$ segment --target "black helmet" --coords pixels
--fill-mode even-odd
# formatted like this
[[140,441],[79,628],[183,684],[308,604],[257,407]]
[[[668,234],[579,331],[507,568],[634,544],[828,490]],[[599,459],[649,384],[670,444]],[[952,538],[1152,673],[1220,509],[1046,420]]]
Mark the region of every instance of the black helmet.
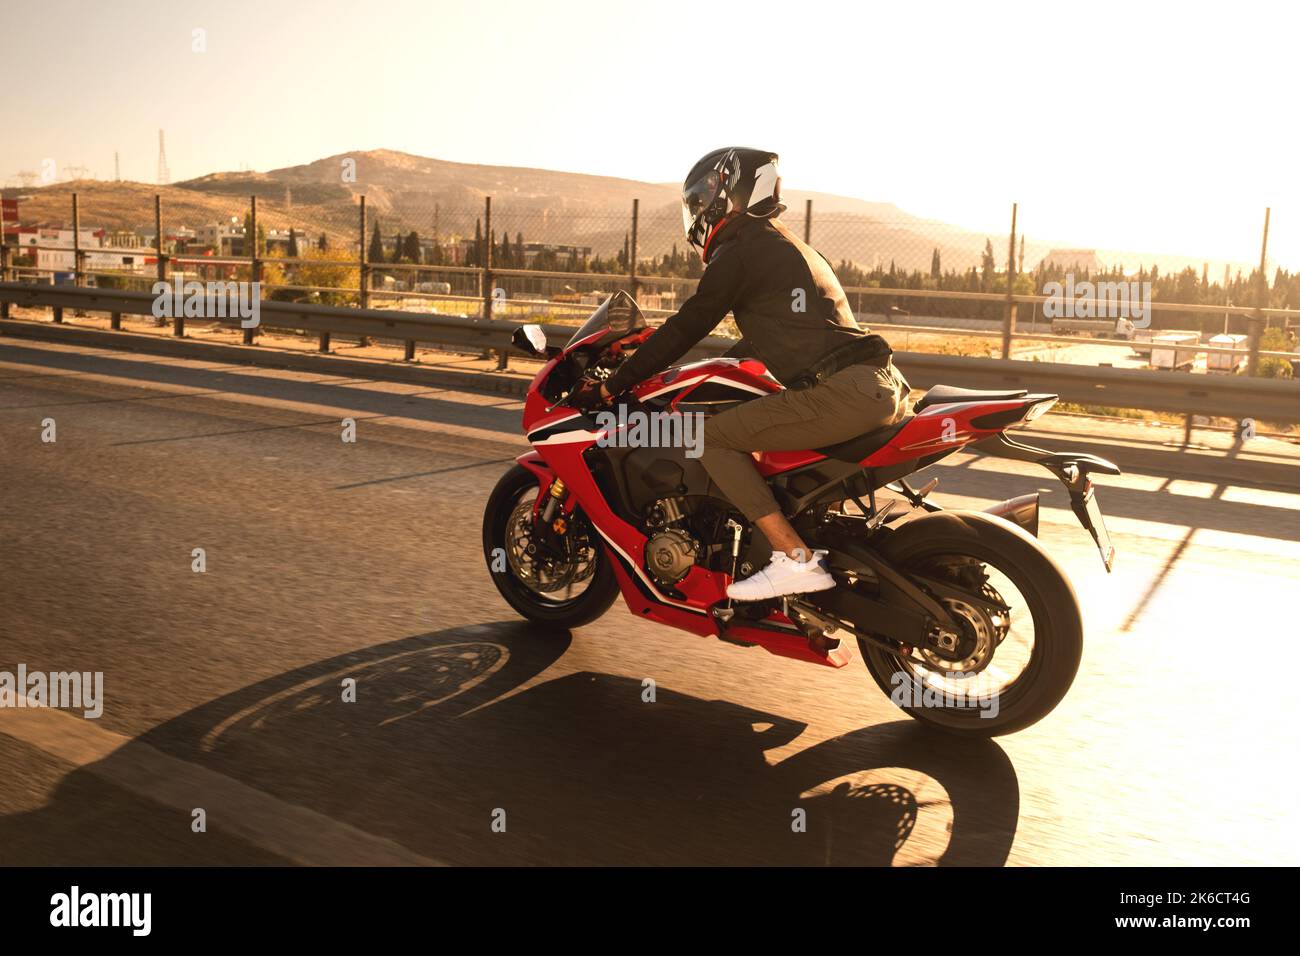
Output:
[[696,162],[685,180],[682,195],[683,223],[688,243],[696,247],[707,262],[709,242],[718,226],[729,216],[742,213],[759,218],[775,217],[786,208],[780,201],[780,180],[777,168],[778,156],[774,152],[738,147],[714,150]]

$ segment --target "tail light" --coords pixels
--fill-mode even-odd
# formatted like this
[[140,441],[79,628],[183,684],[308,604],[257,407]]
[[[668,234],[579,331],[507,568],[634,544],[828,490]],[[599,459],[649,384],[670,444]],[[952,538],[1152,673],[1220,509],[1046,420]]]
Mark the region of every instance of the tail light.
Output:
[[1028,409],[1023,417],[1022,421],[1026,423],[1031,422],[1045,413],[1059,401],[1059,396],[1051,396],[1033,403]]

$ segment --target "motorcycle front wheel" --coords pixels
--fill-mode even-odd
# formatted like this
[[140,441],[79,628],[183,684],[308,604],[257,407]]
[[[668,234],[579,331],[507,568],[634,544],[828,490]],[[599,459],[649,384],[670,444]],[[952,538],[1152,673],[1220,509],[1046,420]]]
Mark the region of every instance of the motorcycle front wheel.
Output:
[[599,535],[579,512],[573,512],[567,531],[569,550],[563,559],[549,556],[536,544],[531,514],[540,489],[536,475],[517,464],[502,476],[486,503],[482,531],[484,555],[495,586],[509,604],[526,619],[559,628],[575,628],[595,621],[607,610],[620,592]]

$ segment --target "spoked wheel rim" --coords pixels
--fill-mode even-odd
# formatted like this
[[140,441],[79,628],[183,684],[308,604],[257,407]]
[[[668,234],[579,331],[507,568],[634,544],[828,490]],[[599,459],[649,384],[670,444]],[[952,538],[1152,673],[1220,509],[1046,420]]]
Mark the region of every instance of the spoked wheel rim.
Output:
[[557,609],[563,609],[578,602],[591,585],[598,562],[595,533],[581,516],[576,514],[564,516],[570,559],[565,561],[548,556],[535,540],[533,513],[538,494],[537,487],[522,488],[514,498],[505,525],[502,544],[511,575],[518,588],[539,605]]
[[886,654],[905,684],[908,680],[928,700],[952,703],[947,712],[975,718],[995,704],[1002,708],[1013,702],[1032,680],[1038,662],[1039,632],[1033,605],[1013,576],[992,560],[952,554],[938,554],[909,563],[908,570],[966,592],[966,597],[945,594],[936,597],[960,628],[959,644],[951,660],[929,649],[913,648],[910,655]]

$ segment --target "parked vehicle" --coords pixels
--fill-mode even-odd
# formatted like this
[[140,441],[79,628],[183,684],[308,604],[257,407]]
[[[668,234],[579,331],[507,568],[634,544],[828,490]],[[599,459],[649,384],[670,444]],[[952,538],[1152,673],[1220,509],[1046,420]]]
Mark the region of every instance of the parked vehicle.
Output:
[[731,580],[767,563],[771,550],[763,536],[720,494],[701,465],[684,447],[628,447],[626,425],[634,414],[707,415],[782,387],[753,359],[720,358],[674,366],[615,398],[616,414],[587,413],[565,406],[568,397],[593,380],[607,380],[628,353],[654,334],[630,296],[620,291],[607,299],[563,347],[549,346],[540,325],[523,326],[513,336],[519,349],[546,360],[528,390],[522,424],[532,446],[500,479],[485,506],[481,541],[493,580],[506,601],[529,621],[573,628],[599,619],[620,592],[633,615],[697,635],[837,669],[852,658],[838,635],[855,639],[878,686],[911,716],[952,733],[983,736],[1011,733],[1041,720],[1065,696],[1079,665],[1083,636],[1079,607],[1066,575],[1037,540],[1038,494],[1022,495],[980,511],[946,511],[927,499],[938,480],[914,489],[907,476],[963,448],[1040,464],[1065,484],[1076,516],[1093,537],[1108,571],[1115,557],[1089,475],[1120,473],[1114,464],[1086,453],[1045,451],[1013,440],[1005,430],[1043,415],[1057,400],[1056,395],[935,386],[903,420],[826,448],[756,454],[756,461],[792,523],[810,546],[827,550],[836,588],[789,598],[735,604],[724,594]]
[[[1247,356],[1225,353],[1207,352],[1207,369],[1208,374],[1234,374],[1244,368],[1247,362]],[[1239,334],[1225,334],[1214,335],[1209,341],[1208,345],[1228,348],[1243,349],[1247,348],[1247,336]]]
[[1141,356],[1149,356],[1152,349],[1153,340],[1158,336],[1171,335],[1194,336],[1199,343],[1200,334],[1197,330],[1153,329],[1153,328],[1136,329],[1131,339],[1133,352]]
[[1115,338],[1127,340],[1133,339],[1137,330],[1134,325],[1128,318],[1121,316],[1116,319],[1084,319],[1060,317],[1052,319],[1051,332],[1055,335],[1063,335],[1082,334],[1100,338]]
[[1165,370],[1180,370],[1194,368],[1199,353],[1200,335],[1194,332],[1168,332],[1157,335],[1153,338],[1149,362],[1152,369]]

